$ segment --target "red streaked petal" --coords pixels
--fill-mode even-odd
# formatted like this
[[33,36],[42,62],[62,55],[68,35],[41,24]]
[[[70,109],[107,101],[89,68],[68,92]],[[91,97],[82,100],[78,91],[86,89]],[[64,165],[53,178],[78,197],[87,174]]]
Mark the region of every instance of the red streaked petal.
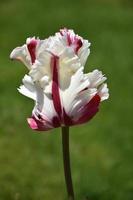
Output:
[[95,95],[88,104],[87,103],[83,109],[82,114],[82,116],[74,123],[76,124],[80,124],[84,123],[88,121],[97,113],[99,109],[100,99],[99,95]]
[[33,39],[31,39],[31,40],[27,45],[27,47],[31,57],[31,60],[32,64],[35,62],[36,58],[36,52],[37,40]]
[[78,53],[78,50],[82,47],[83,43],[82,43],[81,39],[75,38],[75,53]]
[[61,121],[62,110],[61,103],[61,102],[59,90],[58,70],[59,64],[59,59],[58,57],[53,55],[51,59],[51,63],[52,77],[52,95],[54,107]]
[[69,33],[67,33],[67,38],[68,46],[71,46],[72,45],[72,41],[71,37]]
[[69,46],[73,46],[75,53],[77,54],[79,49],[82,47],[83,43],[81,39],[82,38],[77,35],[73,35],[74,33],[72,35],[71,31],[65,28],[63,29],[61,29],[60,32],[61,36],[66,36],[67,41],[67,45]]

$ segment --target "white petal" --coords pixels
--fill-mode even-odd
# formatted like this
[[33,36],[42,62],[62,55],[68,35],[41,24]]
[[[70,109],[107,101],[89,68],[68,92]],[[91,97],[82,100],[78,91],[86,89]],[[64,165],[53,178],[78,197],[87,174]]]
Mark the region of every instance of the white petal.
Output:
[[28,88],[31,92],[35,92],[35,86],[33,81],[31,77],[27,75],[25,75],[22,81],[26,88]]
[[34,100],[36,99],[36,94],[27,89],[27,88],[23,85],[19,87],[18,90],[19,92],[25,96],[26,96]]
[[60,57],[59,62],[59,71],[60,83],[60,87],[62,90],[66,89],[69,85],[70,84],[71,76],[80,68],[81,68],[80,60],[79,60],[78,56],[74,54],[71,50],[71,49],[67,48],[69,49],[66,49]]
[[46,120],[50,121],[51,123],[53,118],[53,117],[57,116],[57,114],[54,108],[53,102],[50,96],[44,94],[43,92],[42,96],[43,94],[43,98],[42,99],[41,94],[38,93],[38,97],[36,98],[38,98],[36,102],[36,104],[34,108],[33,113],[34,114],[38,115],[39,113],[42,117],[44,116]]
[[[61,90],[62,102],[63,106],[65,109],[66,113],[70,116],[76,121],[82,114],[82,112],[81,111],[84,106],[89,103],[90,100],[97,94],[100,96],[101,100],[102,101],[108,98],[108,93],[107,84],[103,84],[102,84],[106,79],[102,74],[100,71],[96,70],[86,75],[87,74],[83,74],[83,68],[79,68],[76,73],[72,75],[71,80],[69,87],[65,90]],[[101,86],[100,86],[101,84],[103,85]]]
[[34,84],[30,76],[26,75],[25,75],[23,79],[23,84],[25,84],[19,87],[21,88],[18,88],[18,91],[22,94],[34,100],[36,100],[36,89]]
[[90,53],[90,48],[89,50],[90,44],[88,41],[89,40],[83,40],[83,45],[79,50],[78,55],[80,59],[81,65],[83,65],[84,66]]
[[[60,88],[63,90],[67,87],[69,86],[71,77],[81,66],[80,60],[77,55],[75,55],[73,51],[69,48],[66,48],[62,53],[59,58],[58,68],[60,83]],[[53,56],[52,54],[46,51],[44,51],[43,54],[40,54],[39,59],[40,60],[36,60],[35,64],[33,65],[31,70],[30,70],[29,74],[32,78],[34,81],[38,81],[40,82],[45,75],[46,77],[47,75],[49,83],[52,79],[52,73],[51,60]]]
[[62,91],[61,92],[62,97],[63,105],[67,114],[73,113],[73,109],[75,109],[75,105],[77,105],[79,107],[85,104],[91,100],[91,98],[95,95],[97,90],[94,88],[90,89],[92,88],[87,89],[87,91],[86,92],[86,88],[88,88],[90,84],[88,80],[86,78],[83,73],[83,68],[80,68],[71,78],[71,82],[69,86],[66,90]]
[[88,77],[88,78],[90,82],[90,87],[97,87],[103,83],[107,78],[105,77],[104,76],[101,71],[97,70],[95,70],[92,72],[85,75]]
[[109,89],[107,88],[107,84],[105,84],[107,83],[103,84],[99,87],[98,92],[99,97],[100,95],[101,101],[103,101],[109,98]]
[[10,56],[11,59],[15,59],[20,61],[24,63],[29,70],[31,67],[31,62],[29,54],[27,50],[27,49],[26,45],[23,45],[23,46],[15,48],[11,53]]
[[25,85],[20,86],[20,88],[18,89],[20,93],[34,100],[35,100],[35,106],[33,112],[33,114],[37,116],[37,114],[41,114],[41,115],[46,117],[44,118],[50,121],[55,116],[57,116],[57,114],[54,108],[53,101],[51,95],[52,94],[46,93],[45,94],[45,90],[42,88],[41,88],[39,84],[34,82],[33,81],[31,77],[27,75],[25,75],[23,79],[23,84]]
[[49,52],[45,51],[44,50],[43,54],[40,55],[38,59],[38,56],[37,59],[29,73],[31,77],[32,77],[34,81],[39,81],[42,77],[47,76],[48,76],[50,81],[51,77],[51,68],[50,66],[51,62],[50,64],[51,60],[51,54]]

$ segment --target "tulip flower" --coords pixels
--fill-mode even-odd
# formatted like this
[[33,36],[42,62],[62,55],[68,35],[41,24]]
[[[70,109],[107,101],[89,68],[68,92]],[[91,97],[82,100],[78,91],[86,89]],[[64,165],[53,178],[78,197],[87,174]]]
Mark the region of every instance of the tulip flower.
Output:
[[[28,118],[28,124],[33,130],[42,131],[46,131],[58,127],[62,127],[64,137],[69,134],[68,127],[85,123],[92,119],[98,111],[101,102],[108,99],[109,95],[107,85],[105,82],[106,78],[102,73],[102,72],[96,69],[93,71],[88,73],[84,73],[84,67],[90,52],[90,43],[74,33],[74,31],[65,28],[47,39],[41,40],[38,38],[28,38],[23,46],[15,48],[12,52],[10,56],[11,59],[15,59],[21,61],[27,67],[29,71],[28,75],[25,75],[22,81],[23,83],[18,90],[22,94],[34,100],[35,104],[31,117]],[[74,199],[72,184],[71,180],[67,185],[68,195]],[[66,174],[66,184],[67,182],[67,175],[70,177],[70,170],[68,168],[69,174]],[[67,138],[62,139],[65,147]],[[64,168],[68,164],[64,163]],[[67,152],[64,148],[64,154]],[[68,149],[69,144],[68,142],[67,147]]]

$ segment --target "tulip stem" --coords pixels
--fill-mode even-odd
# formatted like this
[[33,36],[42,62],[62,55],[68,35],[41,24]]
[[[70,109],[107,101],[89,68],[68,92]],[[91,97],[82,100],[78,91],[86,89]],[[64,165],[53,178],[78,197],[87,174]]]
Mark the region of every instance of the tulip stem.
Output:
[[64,171],[66,186],[68,195],[68,199],[70,200],[74,200],[74,194],[72,180],[71,174],[70,159],[69,144],[69,127],[62,127],[62,145],[63,155]]

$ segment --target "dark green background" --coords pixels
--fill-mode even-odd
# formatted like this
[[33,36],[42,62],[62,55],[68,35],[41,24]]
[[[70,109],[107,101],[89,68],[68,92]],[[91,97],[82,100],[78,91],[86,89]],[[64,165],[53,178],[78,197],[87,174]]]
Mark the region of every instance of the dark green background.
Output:
[[133,200],[133,133],[132,128],[133,98],[133,1],[109,0],[57,0],[53,1],[35,0],[1,0],[0,3],[0,200],[50,200],[54,199],[61,200],[66,200],[66,193],[64,181],[61,148],[61,139],[60,130],[58,129],[40,134],[30,130],[25,119],[32,114],[31,113],[34,103],[29,99],[19,94],[17,90],[25,73],[28,72],[25,66],[17,62],[10,62],[9,55],[14,47],[24,44],[27,37],[36,36],[43,38],[53,34],[63,27],[73,28],[77,33],[92,42],[91,51],[85,70],[89,72],[96,68],[102,70],[108,78],[108,85],[110,89],[110,99],[102,103],[100,111],[94,119],[87,124],[77,127],[71,128],[70,142],[73,179],[76,196],[76,200],[84,200],[87,195],[89,200]]

